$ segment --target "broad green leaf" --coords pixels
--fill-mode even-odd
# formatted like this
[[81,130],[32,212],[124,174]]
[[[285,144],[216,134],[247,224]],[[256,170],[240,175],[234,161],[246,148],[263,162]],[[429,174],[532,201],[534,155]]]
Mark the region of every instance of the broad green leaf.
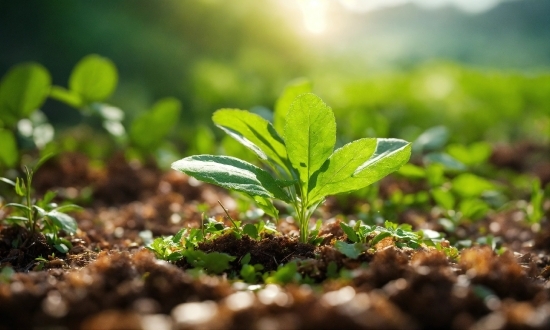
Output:
[[78,62],[74,68],[69,79],[69,89],[79,94],[85,103],[89,103],[103,101],[109,97],[114,91],[116,87],[118,79],[118,75],[116,67],[112,61],[107,58],[93,54],[85,57]]
[[285,128],[285,142],[289,158],[292,165],[298,172],[300,181],[302,182],[303,194],[306,195],[309,190],[309,181],[313,174],[319,170],[323,164],[329,157],[332,154],[336,140],[336,124],[334,115],[331,109],[320,98],[313,94],[303,94],[296,99],[291,105],[287,117]]
[[53,221],[56,226],[61,229],[70,234],[71,234],[75,233],[77,229],[77,225],[75,220],[70,216],[64,213],[59,212],[54,210],[47,213],[46,216]]
[[277,184],[274,178],[267,172],[256,166],[233,157],[225,156],[203,155],[198,155],[185,158],[173,163],[172,168],[187,174],[201,181],[217,185],[224,188],[241,192],[248,194],[253,197],[258,196],[269,198],[276,198],[287,202],[291,201],[289,197]]
[[341,148],[337,149],[325,162],[319,171],[311,177],[309,185],[310,189],[309,198],[311,202],[319,200],[326,196],[356,190],[364,187],[359,180],[356,180],[353,176],[356,170],[363,164],[368,161],[375,151],[377,146],[377,140],[373,138],[364,138],[347,144]]
[[31,113],[42,105],[48,95],[51,85],[51,78],[49,73],[43,66],[36,63],[25,63],[13,66],[2,79],[0,83],[0,119],[10,126],[15,125],[16,121],[21,118],[28,117]]
[[411,147],[409,142],[398,139],[377,139],[377,145],[376,150],[370,159],[358,168],[353,175],[353,178],[360,181],[361,183],[355,185],[364,187],[381,179],[391,173],[397,170],[409,160],[411,152]]
[[364,250],[364,245],[360,243],[353,243],[349,244],[342,241],[337,241],[334,246],[337,250],[349,258],[353,259],[357,259],[359,256]]
[[170,131],[178,122],[181,109],[181,102],[174,98],[165,98],[156,102],[150,111],[143,114],[133,121],[130,128],[130,137],[133,143],[140,148],[145,149],[154,149],[163,142],[163,140]]
[[284,141],[275,130],[273,126],[267,120],[256,114],[244,110],[230,109],[220,109],[213,114],[212,119],[215,124],[233,138],[252,151],[263,160],[270,160],[276,163],[285,169],[289,169],[289,164]]
[[8,167],[12,168],[16,166],[19,157],[18,150],[16,140],[12,132],[4,129],[0,129],[0,141],[2,141],[2,147],[0,147],[0,164],[3,164]]
[[50,98],[57,100],[66,104],[74,108],[80,108],[84,105],[81,96],[77,93],[73,91],[64,88],[60,86],[52,86],[50,93]]
[[301,94],[310,93],[312,90],[312,85],[310,80],[303,78],[298,78],[298,79],[291,81],[285,88],[283,92],[276,102],[274,112],[274,116],[273,120],[275,129],[281,134],[283,134],[285,126],[286,119],[290,106],[295,99]]

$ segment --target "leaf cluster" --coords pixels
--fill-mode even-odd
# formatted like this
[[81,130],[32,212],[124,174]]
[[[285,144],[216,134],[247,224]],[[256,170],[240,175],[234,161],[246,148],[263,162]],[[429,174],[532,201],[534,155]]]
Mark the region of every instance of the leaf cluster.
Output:
[[[214,123],[230,136],[256,154],[268,170],[231,156],[199,155],[187,157],[172,164],[172,168],[185,173],[199,180],[249,195],[257,201],[259,206],[269,214],[277,216],[273,203],[273,198],[292,205],[300,227],[300,240],[307,243],[309,236],[309,219],[318,205],[329,195],[350,192],[367,186],[396,170],[409,160],[410,152],[410,144],[404,140],[365,138],[349,143],[334,151],[336,140],[336,122],[331,109],[314,94],[307,93],[297,96],[287,109],[281,105],[289,102],[280,102],[274,117],[277,121],[273,124],[258,115],[243,110],[231,109],[222,109],[215,112],[213,116]],[[287,114],[281,117],[281,112]]]
[[[48,191],[42,199],[33,200],[32,195],[32,181],[33,175],[40,165],[50,157],[41,158],[36,165],[31,169],[24,166],[25,178],[16,178],[15,182],[6,178],[0,178],[0,180],[13,186],[16,194],[24,200],[20,203],[9,203],[3,206],[12,209],[11,214],[3,220],[10,226],[17,225],[24,227],[31,233],[30,238],[36,231],[44,234],[49,244],[62,253],[67,253],[72,247],[70,241],[60,236],[61,231],[69,235],[76,233],[77,229],[77,222],[65,212],[77,211],[81,208],[76,205],[71,204],[59,205],[53,202],[56,195],[53,191]],[[19,239],[18,244],[26,245]]]

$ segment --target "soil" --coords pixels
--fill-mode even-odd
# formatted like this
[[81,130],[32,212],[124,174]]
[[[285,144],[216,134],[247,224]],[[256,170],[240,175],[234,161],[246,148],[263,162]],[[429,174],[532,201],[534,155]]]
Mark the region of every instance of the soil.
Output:
[[[144,232],[154,236],[174,234],[183,227],[199,227],[203,210],[222,221],[224,214],[218,199],[230,210],[236,209],[237,202],[226,191],[196,181],[174,171],[163,172],[151,164],[128,163],[121,155],[116,156],[103,168],[93,167],[85,156],[73,153],[50,160],[36,174],[34,182],[38,195],[49,189],[57,190],[59,198],[71,198],[85,210],[74,215],[79,225],[78,233],[69,238],[74,246],[67,254],[55,253],[40,234],[31,234],[18,227],[0,227],[0,266],[10,266],[17,272],[8,278],[0,276],[0,329],[54,328],[59,329],[459,329],[550,329],[550,223],[546,220],[538,228],[526,226],[520,207],[512,207],[456,229],[458,237],[475,239],[479,232],[485,232],[501,238],[505,252],[498,254],[485,245],[462,250],[458,261],[449,258],[442,252],[429,248],[411,249],[385,244],[364,254],[357,260],[348,258],[334,248],[334,241],[348,239],[338,225],[338,214],[351,214],[362,201],[358,198],[327,200],[320,215],[325,221],[320,233],[323,240],[319,246],[299,243],[296,238],[297,229],[291,219],[282,219],[278,226],[283,235],[265,235],[259,240],[225,235],[199,246],[203,252],[224,252],[236,257],[225,275],[212,276],[189,271],[190,266],[184,260],[174,264],[158,260],[144,246]],[[296,259],[301,276],[312,284],[260,285],[231,280],[231,275],[240,271],[240,261],[249,252],[251,257],[250,264],[262,264],[265,271],[275,270],[282,264]],[[540,148],[518,145],[497,147],[491,159],[495,166],[512,168],[520,173],[536,173],[544,183],[550,181],[548,156],[539,156]],[[432,211],[407,209],[397,215],[399,221],[410,223],[416,228],[442,229]],[[389,177],[381,182],[380,192],[383,197],[397,187],[405,192],[423,189],[396,177]],[[329,265],[336,265],[341,277],[329,276]],[[524,159],[542,159],[537,166],[525,164]],[[18,237],[28,243],[21,245],[14,242]],[[545,219],[550,219],[548,206]]]

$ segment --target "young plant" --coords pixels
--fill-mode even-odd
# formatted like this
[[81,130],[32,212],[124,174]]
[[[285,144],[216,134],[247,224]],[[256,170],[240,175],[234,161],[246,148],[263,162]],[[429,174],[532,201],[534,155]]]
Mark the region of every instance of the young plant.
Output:
[[28,230],[30,234],[25,242],[22,242],[22,246],[26,245],[28,240],[33,238],[35,232],[39,231],[45,236],[49,244],[62,253],[67,253],[72,246],[71,242],[59,236],[61,230],[68,234],[74,234],[77,229],[76,221],[70,216],[65,213],[66,212],[79,209],[79,207],[71,204],[59,206],[55,203],[51,203],[56,194],[52,192],[46,193],[43,199],[37,201],[33,201],[32,196],[32,181],[34,172],[50,157],[46,156],[39,160],[37,164],[32,168],[24,167],[25,179],[16,178],[15,182],[0,176],[0,180],[14,186],[16,194],[24,198],[22,203],[9,203],[3,206],[15,209],[14,213],[3,220],[10,225],[19,225],[24,227]]
[[[387,139],[365,138],[351,142],[334,151],[336,140],[336,123],[332,110],[318,97],[313,94],[302,94],[290,105],[285,116],[275,114],[275,126],[258,115],[243,110],[223,109],[216,111],[213,116],[214,123],[232,137],[255,153],[267,167],[269,171],[234,157],[209,155],[198,155],[184,158],[172,164],[172,168],[187,174],[199,180],[250,195],[263,209],[274,209],[272,201],[278,199],[289,204],[293,207],[300,231],[300,242],[307,242],[309,238],[309,220],[318,205],[329,195],[351,192],[369,185],[399,168],[409,160],[411,150],[409,142],[397,139]],[[277,131],[274,127],[284,127],[283,131]],[[279,107],[278,112],[285,111],[285,107]]]

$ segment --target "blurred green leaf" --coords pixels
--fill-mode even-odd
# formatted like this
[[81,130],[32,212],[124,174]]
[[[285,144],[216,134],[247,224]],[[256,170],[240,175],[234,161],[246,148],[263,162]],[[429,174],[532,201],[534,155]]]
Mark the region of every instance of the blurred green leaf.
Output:
[[483,192],[496,189],[496,185],[485,179],[470,173],[463,173],[452,180],[452,190],[464,198],[479,197]]
[[69,234],[74,234],[78,228],[75,220],[70,216],[64,213],[54,210],[47,213],[46,216],[54,222],[58,228],[63,230]]
[[455,199],[453,195],[450,191],[443,188],[435,188],[431,190],[432,197],[438,205],[442,207],[446,210],[454,210],[455,204]]
[[60,86],[53,85],[50,92],[50,97],[66,104],[74,108],[78,109],[82,107],[84,102],[79,94],[73,91],[64,88]]
[[150,111],[143,114],[133,121],[130,128],[130,138],[133,143],[140,148],[150,151],[159,146],[178,121],[181,109],[181,104],[176,98],[165,98],[156,102]]
[[0,147],[0,164],[3,164],[9,168],[12,168],[16,166],[18,162],[19,156],[17,145],[15,137],[12,132],[4,129],[0,129],[0,141],[2,141],[2,147]]
[[337,250],[349,258],[353,259],[357,259],[359,256],[364,250],[364,245],[360,243],[353,243],[349,244],[345,242],[341,241],[336,241],[336,242],[334,246]]
[[118,75],[116,67],[112,61],[107,58],[92,54],[85,57],[78,62],[74,68],[69,79],[69,89],[73,92],[78,93],[86,104],[103,101],[113,94],[116,88],[118,80]]
[[42,65],[35,63],[24,63],[12,67],[2,79],[0,83],[0,119],[5,122],[8,126],[13,126],[18,119],[28,117],[31,113],[42,105],[48,95],[51,85],[51,78],[49,72]]
[[435,163],[442,164],[447,170],[456,171],[462,171],[467,168],[460,162],[455,159],[451,156],[445,153],[430,153],[424,156],[424,160],[427,164],[431,164]]
[[492,150],[491,145],[486,142],[477,142],[467,146],[460,144],[452,144],[447,146],[446,150],[448,154],[457,160],[469,166],[481,164],[487,161],[491,154]]
[[423,153],[433,151],[437,151],[443,148],[443,147],[447,142],[449,138],[449,130],[444,126],[437,126],[426,130],[413,142],[413,151],[416,153]]

